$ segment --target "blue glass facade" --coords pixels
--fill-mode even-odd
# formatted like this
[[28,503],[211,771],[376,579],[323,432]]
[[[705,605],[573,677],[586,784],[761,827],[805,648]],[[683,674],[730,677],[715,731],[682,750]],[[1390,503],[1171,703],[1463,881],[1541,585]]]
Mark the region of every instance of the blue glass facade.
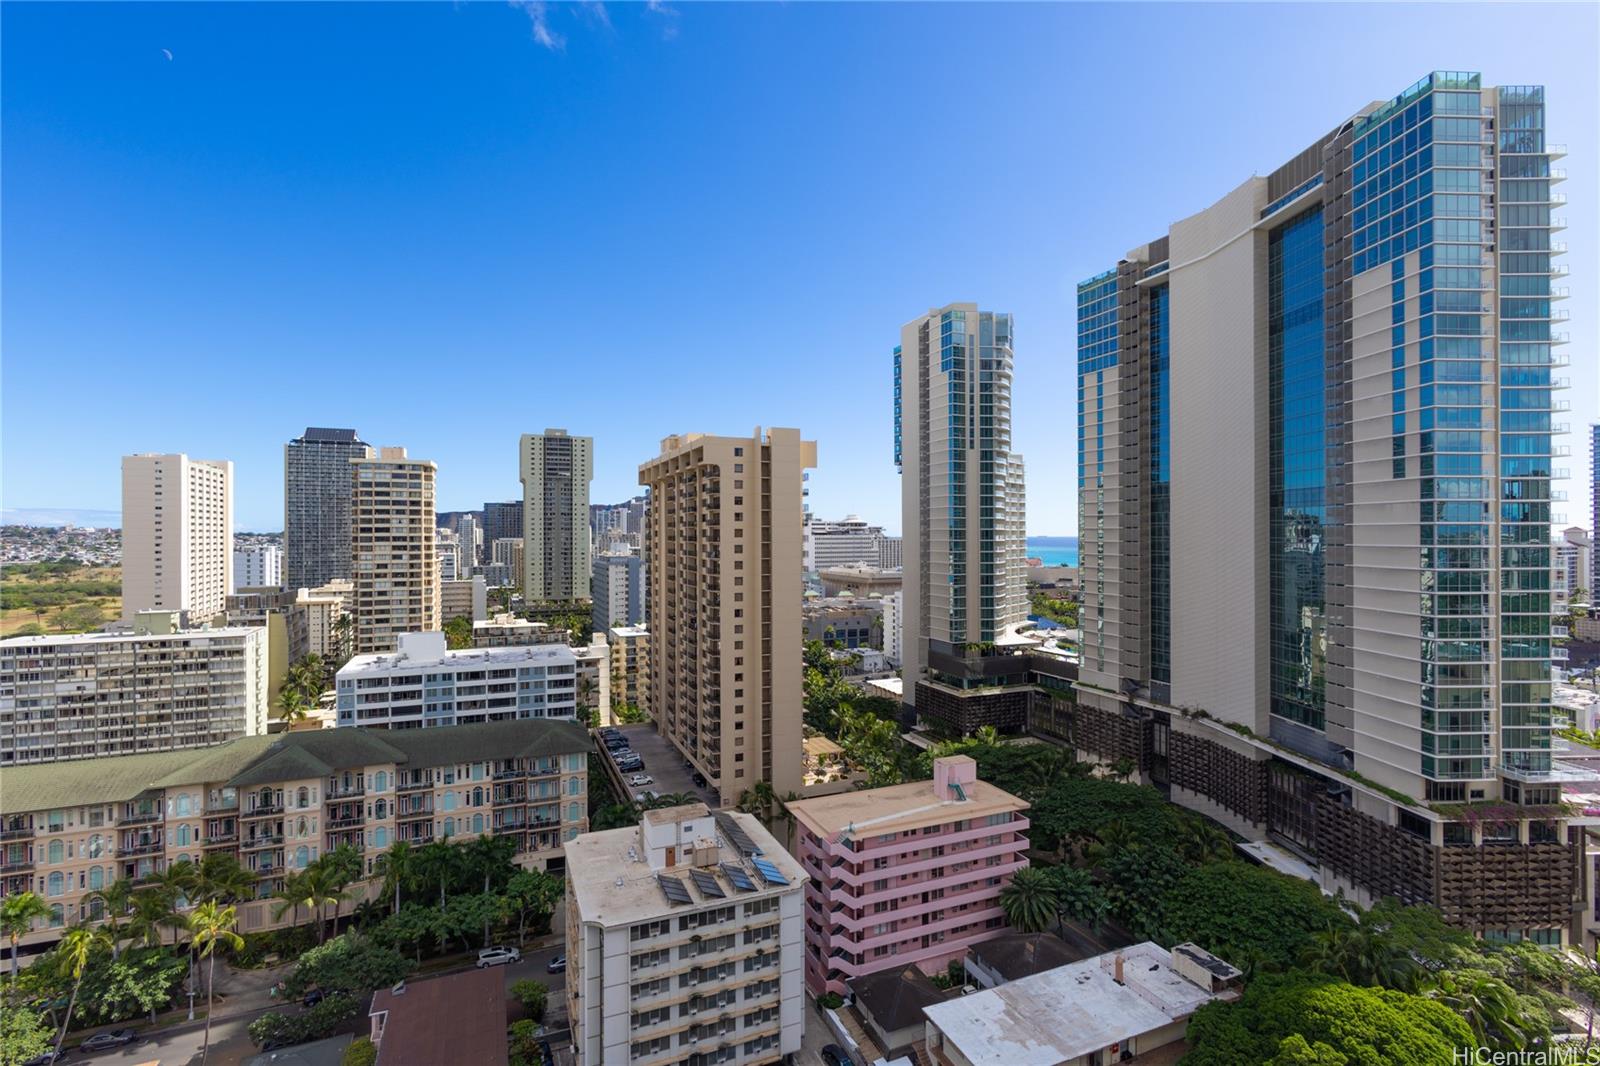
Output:
[[963,452],[971,426],[971,415],[967,392],[969,339],[965,311],[946,311],[941,317],[938,347],[941,370],[948,375],[947,401],[949,414],[949,435],[946,460],[949,464],[949,474],[946,519],[949,559],[949,629],[951,642],[959,644],[970,640],[966,628],[966,601],[968,554],[966,515],[967,470]]
[[1326,402],[1324,396],[1324,219],[1320,205],[1273,229],[1269,239],[1269,453],[1270,713],[1319,730],[1326,728],[1324,707],[1326,646],[1324,558],[1326,431]]

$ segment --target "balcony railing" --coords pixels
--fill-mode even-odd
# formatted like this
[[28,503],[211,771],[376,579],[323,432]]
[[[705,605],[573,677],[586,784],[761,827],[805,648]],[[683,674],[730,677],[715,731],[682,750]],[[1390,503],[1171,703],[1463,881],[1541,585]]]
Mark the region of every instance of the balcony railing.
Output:
[[0,829],[0,841],[6,841],[33,838],[36,832],[34,827],[29,826]]
[[119,858],[131,857],[145,855],[154,854],[163,850],[164,846],[160,840],[133,843],[119,847],[117,853]]
[[244,838],[241,843],[241,848],[249,850],[281,845],[285,838],[280,834],[270,834],[268,835],[252,836]]
[[118,816],[116,823],[120,826],[155,823],[163,819],[163,814],[159,811],[124,813]]

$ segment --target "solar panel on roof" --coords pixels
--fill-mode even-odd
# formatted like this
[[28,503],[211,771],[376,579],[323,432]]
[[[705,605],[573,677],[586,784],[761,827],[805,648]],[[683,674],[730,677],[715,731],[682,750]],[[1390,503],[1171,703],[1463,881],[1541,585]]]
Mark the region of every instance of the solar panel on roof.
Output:
[[724,812],[716,812],[715,818],[718,825],[734,846],[747,856],[759,855],[763,852],[754,842],[736,820]]
[[705,897],[712,898],[724,898],[726,894],[713,874],[706,870],[700,869],[691,869],[690,875],[696,886]]
[[681,878],[658,874],[658,883],[662,889],[668,902],[674,904],[692,904],[693,900]]
[[758,888],[743,868],[735,864],[722,863],[721,868],[735,888],[741,891],[754,891]]
[[789,881],[772,862],[764,858],[754,857],[752,862],[759,874],[768,884],[787,885]]

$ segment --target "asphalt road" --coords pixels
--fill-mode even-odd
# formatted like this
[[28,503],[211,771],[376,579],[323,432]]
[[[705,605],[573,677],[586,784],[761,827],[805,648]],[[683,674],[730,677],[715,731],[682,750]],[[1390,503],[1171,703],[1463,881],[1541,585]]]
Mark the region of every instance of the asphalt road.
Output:
[[[126,1047],[91,1055],[72,1051],[62,1058],[65,1063],[121,1064],[125,1066],[192,1066],[199,1063],[204,1035],[202,1027],[180,1031],[166,1030],[151,1039]],[[546,1017],[552,1022],[551,1037],[553,1045],[567,1039],[565,1020],[565,974],[548,974],[547,964],[566,949],[558,945],[525,954],[522,962],[503,967],[507,989],[515,981],[530,978],[543,982],[550,989]],[[247,1035],[248,1024],[275,1008],[267,1007],[246,1015],[222,1019],[213,1024],[207,1066],[237,1066],[259,1051]],[[345,1031],[364,1032],[368,1025],[363,1013]],[[442,973],[463,972],[474,967],[468,959],[462,966]]]

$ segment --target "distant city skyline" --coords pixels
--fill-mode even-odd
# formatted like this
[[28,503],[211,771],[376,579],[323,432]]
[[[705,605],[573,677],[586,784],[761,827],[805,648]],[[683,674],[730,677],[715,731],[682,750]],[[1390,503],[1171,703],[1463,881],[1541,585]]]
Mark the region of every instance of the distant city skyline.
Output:
[[[966,300],[1015,315],[1014,448],[1026,458],[1029,533],[1075,533],[1075,286],[1138,236],[1201,210],[1246,167],[1263,173],[1303,148],[1319,116],[1346,114],[1435,68],[1480,70],[1489,81],[1539,81],[1551,92],[1550,127],[1568,142],[1572,413],[1568,522],[1591,514],[1581,430],[1597,417],[1595,200],[1597,105],[1595,6],[1566,4],[1549,15],[1562,29],[1529,50],[1529,5],[1414,5],[1365,12],[1353,5],[693,5],[667,12],[617,5],[603,24],[575,5],[550,5],[542,44],[525,13],[507,5],[7,5],[0,54],[7,156],[0,481],[7,509],[116,510],[119,456],[152,450],[233,461],[238,529],[281,527],[282,445],[309,425],[346,426],[437,461],[442,510],[518,498],[517,438],[555,424],[595,438],[594,501],[625,501],[663,437],[690,429],[741,436],[758,426],[797,426],[820,447],[809,502],[818,516],[856,514],[899,533],[888,384],[899,325],[914,312]],[[952,79],[934,58],[954,39],[973,56],[1003,57],[979,78]],[[957,248],[945,220],[978,223]],[[73,433],[59,423],[93,398]]]

